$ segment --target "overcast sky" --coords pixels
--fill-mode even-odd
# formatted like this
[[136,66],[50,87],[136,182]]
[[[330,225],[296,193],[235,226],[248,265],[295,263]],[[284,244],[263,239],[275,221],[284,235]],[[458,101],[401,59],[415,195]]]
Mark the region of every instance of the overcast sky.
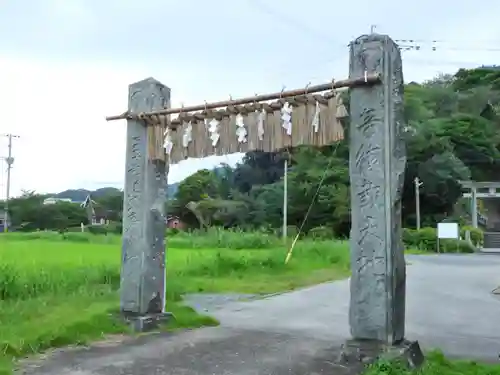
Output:
[[[12,194],[17,195],[23,189],[45,192],[56,192],[70,188],[122,187],[124,174],[125,121],[105,122],[105,116],[121,113],[127,108],[127,84],[152,76],[172,88],[172,106],[194,104],[280,90],[284,85],[290,89],[347,77],[348,60],[347,45],[352,39],[370,31],[370,25],[376,25],[376,32],[387,34],[396,40],[407,39],[418,40],[421,50],[403,52],[405,81],[429,79],[441,72],[452,73],[461,67],[472,68],[482,64],[500,64],[500,1],[486,0],[476,7],[471,1],[429,0],[402,3],[391,0],[363,0],[338,2],[330,0],[181,0],[0,0],[0,133],[14,133],[22,137],[14,140],[13,150],[15,162],[12,174]],[[213,166],[221,161],[235,163],[239,158],[232,156],[208,160],[189,160],[170,168],[169,182],[176,182],[199,169]],[[0,177],[1,197],[5,194],[6,172],[3,162]],[[7,141],[0,136],[0,156],[7,155]]]

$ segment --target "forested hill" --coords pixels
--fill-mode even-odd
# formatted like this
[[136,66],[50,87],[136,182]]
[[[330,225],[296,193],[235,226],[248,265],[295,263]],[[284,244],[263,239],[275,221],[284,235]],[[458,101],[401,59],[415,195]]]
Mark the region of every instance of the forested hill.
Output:
[[[94,190],[80,189],[71,189],[67,190],[54,194],[48,194],[51,196],[58,198],[66,198],[70,199],[75,202],[83,202],[89,194],[95,199],[99,199],[99,198],[120,193],[121,190],[111,187],[105,187]],[[176,194],[179,183],[168,184],[168,189],[167,194],[169,198],[173,198]]]
[[[81,189],[71,189],[67,190],[54,194],[49,194],[49,196],[60,198],[66,198],[70,199],[75,202],[83,202],[90,193],[94,199],[98,199],[106,196],[118,194],[120,190],[113,187],[104,187],[95,190]],[[175,183],[169,183],[167,191],[167,195],[169,199],[174,198],[177,192],[179,182]],[[216,175],[220,177],[224,176],[226,169],[225,167],[215,167],[213,170]]]
[[57,198],[70,199],[74,202],[83,202],[90,193],[94,199],[97,198],[112,194],[116,194],[120,192],[120,190],[112,187],[103,187],[105,188],[100,188],[94,191],[85,189],[72,189],[66,190],[56,194],[50,194],[48,195]]

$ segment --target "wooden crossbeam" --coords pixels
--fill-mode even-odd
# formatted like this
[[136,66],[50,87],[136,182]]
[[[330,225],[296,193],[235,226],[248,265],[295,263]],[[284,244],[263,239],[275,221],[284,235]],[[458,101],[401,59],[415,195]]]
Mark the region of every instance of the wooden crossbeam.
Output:
[[351,88],[354,87],[377,84],[381,82],[381,78],[380,74],[366,74],[362,77],[331,82],[323,84],[293,90],[277,92],[269,94],[256,95],[252,97],[248,97],[240,99],[231,100],[208,103],[186,107],[171,108],[167,108],[160,110],[136,114],[125,112],[119,115],[105,117],[107,121],[111,121],[123,119],[144,119],[156,115],[165,115],[207,110],[215,109],[223,107],[240,105],[297,96],[342,88],[347,87]]

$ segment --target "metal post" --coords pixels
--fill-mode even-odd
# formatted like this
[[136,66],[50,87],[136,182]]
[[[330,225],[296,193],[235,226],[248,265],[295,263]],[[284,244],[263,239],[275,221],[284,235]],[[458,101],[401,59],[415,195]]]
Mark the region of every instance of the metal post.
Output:
[[472,221],[472,225],[474,228],[478,228],[477,201],[477,189],[474,185],[474,187],[471,187],[471,209]]
[[418,231],[421,227],[420,205],[420,187],[422,184],[417,176],[414,180],[415,186],[415,192],[416,212],[416,228]]
[[288,186],[287,180],[288,178],[288,161],[289,160],[285,159],[284,164],[284,193],[283,198],[283,228],[282,232],[284,242],[286,243],[287,235],[287,212],[288,190],[287,192]]
[[5,209],[4,216],[4,229],[3,227],[4,232],[8,232],[9,222],[9,213],[8,215],[9,209],[10,192],[11,178],[11,171],[14,160],[12,156],[12,139],[20,137],[12,134],[7,134],[8,140],[8,155],[6,159],[7,167],[7,176],[6,197],[5,204],[4,211]]

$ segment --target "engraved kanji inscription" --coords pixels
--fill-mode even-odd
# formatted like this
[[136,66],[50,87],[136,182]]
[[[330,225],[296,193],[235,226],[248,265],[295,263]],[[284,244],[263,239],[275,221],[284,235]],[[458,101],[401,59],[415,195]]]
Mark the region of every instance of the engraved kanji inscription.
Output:
[[365,167],[371,168],[374,164],[378,163],[378,157],[381,150],[380,146],[373,145],[369,143],[361,143],[358,148],[355,154],[355,165],[357,169],[361,172],[363,172]]
[[368,208],[373,208],[378,200],[381,196],[381,186],[366,178],[361,178],[359,186],[357,190],[357,195],[359,199],[359,204],[362,209]]
[[380,276],[384,276],[383,272],[384,268],[385,258],[378,256],[372,256],[362,255],[356,259],[356,264],[358,268],[358,272],[364,272],[368,268],[372,268],[374,274]]
[[131,149],[130,158],[134,160],[140,159],[142,157],[141,148],[141,137],[137,136],[133,136],[135,137],[132,137],[132,145]]
[[379,219],[372,216],[366,216],[364,222],[359,228],[360,234],[358,240],[358,245],[363,245],[364,242],[368,240],[375,240],[378,245],[383,245],[384,241],[381,236],[376,232],[379,227]]
[[377,126],[382,123],[382,119],[379,113],[373,108],[366,108],[361,111],[359,118],[359,123],[357,124],[357,128],[364,136],[369,136],[373,134],[373,127]]

